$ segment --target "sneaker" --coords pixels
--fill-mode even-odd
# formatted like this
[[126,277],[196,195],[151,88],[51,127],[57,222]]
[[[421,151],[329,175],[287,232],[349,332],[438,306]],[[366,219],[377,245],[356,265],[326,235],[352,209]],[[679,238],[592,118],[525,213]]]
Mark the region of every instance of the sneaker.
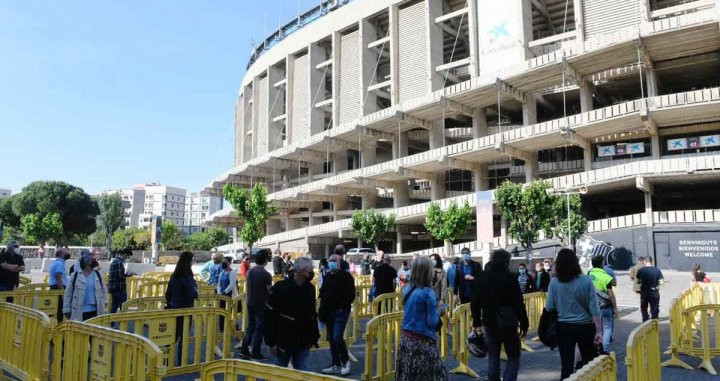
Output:
[[321,370],[322,373],[327,374],[340,374],[341,370],[342,369],[338,366],[337,366],[334,365],[327,368]]
[[224,356],[222,349],[218,346],[217,345],[214,349],[214,351],[215,355],[221,358],[225,357]]
[[241,349],[243,346],[243,344],[241,340],[240,342],[233,347],[236,349]]
[[249,348],[242,348],[239,354],[239,357],[246,360],[250,360],[252,358],[251,354],[248,349]]
[[267,359],[266,357],[261,354],[263,353],[260,353],[256,354],[252,354],[251,358],[254,360],[261,361],[263,361]]
[[351,371],[350,362],[351,361],[346,361],[341,368],[340,372],[341,376],[345,376],[349,375]]

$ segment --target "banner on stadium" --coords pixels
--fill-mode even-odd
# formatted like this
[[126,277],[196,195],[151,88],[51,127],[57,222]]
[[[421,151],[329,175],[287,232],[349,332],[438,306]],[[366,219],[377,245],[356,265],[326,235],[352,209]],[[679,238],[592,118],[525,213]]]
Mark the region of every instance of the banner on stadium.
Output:
[[641,154],[645,153],[645,142],[635,142],[633,143],[619,143],[612,145],[601,145],[597,147],[598,151],[598,157],[605,157],[627,155]]
[[720,135],[708,135],[702,136],[670,139],[667,140],[667,146],[668,150],[672,151],[677,150],[692,149],[701,148],[716,147],[720,146]]
[[477,0],[478,33],[480,58],[480,69],[482,75],[494,73],[511,66],[525,61],[525,53],[523,40],[524,36],[522,25],[522,2],[518,1],[496,0]]
[[492,191],[481,191],[476,193],[476,218],[477,240],[481,242],[486,242],[491,243],[494,239],[493,214]]

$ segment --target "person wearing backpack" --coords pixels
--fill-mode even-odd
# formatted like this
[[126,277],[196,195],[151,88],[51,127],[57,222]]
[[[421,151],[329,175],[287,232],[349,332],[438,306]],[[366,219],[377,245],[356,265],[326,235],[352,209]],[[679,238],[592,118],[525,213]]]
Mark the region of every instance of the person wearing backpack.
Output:
[[602,316],[603,334],[603,351],[609,354],[611,340],[614,329],[614,320],[618,315],[616,299],[612,288],[614,283],[613,277],[603,269],[604,258],[601,256],[596,256],[591,259],[593,268],[589,270],[588,274],[592,279],[596,291],[596,295]]
[[488,381],[500,381],[500,352],[503,345],[507,356],[507,363],[502,380],[507,381],[515,381],[518,375],[520,360],[520,338],[525,336],[529,326],[529,322],[522,295],[516,275],[509,270],[511,258],[510,253],[502,249],[493,250],[488,266],[485,271],[481,272],[475,280],[473,296],[471,302],[471,310],[475,334],[484,334],[488,352]]
[[99,264],[88,251],[83,251],[79,262],[81,271],[75,271],[69,281],[69,286],[65,289],[63,305],[63,313],[65,318],[76,321],[83,321],[106,313],[107,297],[107,290],[103,283],[101,274],[96,269]]

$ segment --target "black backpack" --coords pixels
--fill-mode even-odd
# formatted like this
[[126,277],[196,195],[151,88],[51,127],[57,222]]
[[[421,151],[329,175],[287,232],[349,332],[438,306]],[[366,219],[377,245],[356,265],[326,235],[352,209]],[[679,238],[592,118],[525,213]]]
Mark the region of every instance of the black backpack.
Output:
[[538,335],[541,342],[552,350],[558,346],[557,325],[557,310],[549,311],[543,308],[543,312],[540,318],[538,330]]

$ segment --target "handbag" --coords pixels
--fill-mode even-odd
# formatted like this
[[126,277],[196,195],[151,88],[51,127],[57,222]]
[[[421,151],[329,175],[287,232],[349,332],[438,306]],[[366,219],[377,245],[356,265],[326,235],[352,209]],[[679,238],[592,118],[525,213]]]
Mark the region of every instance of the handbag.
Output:
[[546,309],[544,309],[540,318],[538,330],[538,335],[541,342],[552,350],[558,346],[557,323],[557,310],[549,311]]
[[703,283],[711,283],[711,279],[710,278],[706,276],[706,277],[703,278]]

